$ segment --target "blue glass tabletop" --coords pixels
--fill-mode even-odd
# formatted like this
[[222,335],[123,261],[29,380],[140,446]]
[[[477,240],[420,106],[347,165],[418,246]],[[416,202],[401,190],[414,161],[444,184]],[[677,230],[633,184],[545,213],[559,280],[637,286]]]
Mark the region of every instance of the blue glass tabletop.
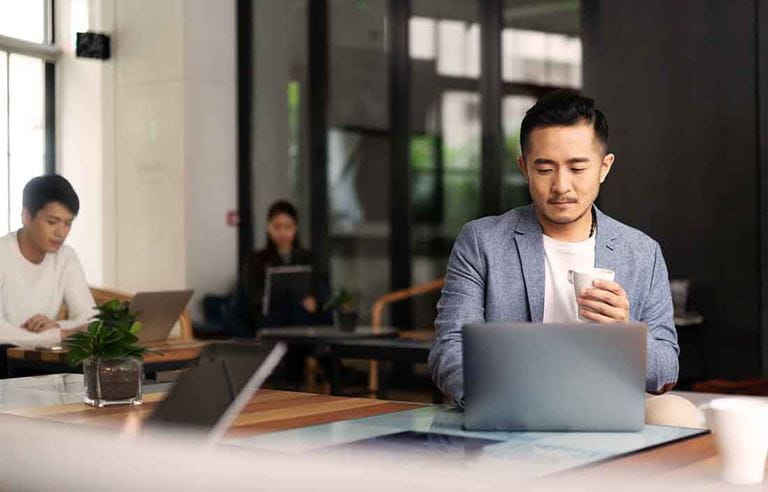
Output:
[[423,460],[460,463],[462,468],[502,464],[506,467],[513,467],[518,478],[534,478],[617,457],[649,448],[706,433],[700,429],[647,425],[639,432],[622,433],[554,432],[470,432],[462,429],[462,411],[438,405],[419,409],[259,435],[227,440],[229,444],[265,451],[288,453],[327,453],[344,452],[355,453],[364,451],[391,462],[399,460],[411,467]]

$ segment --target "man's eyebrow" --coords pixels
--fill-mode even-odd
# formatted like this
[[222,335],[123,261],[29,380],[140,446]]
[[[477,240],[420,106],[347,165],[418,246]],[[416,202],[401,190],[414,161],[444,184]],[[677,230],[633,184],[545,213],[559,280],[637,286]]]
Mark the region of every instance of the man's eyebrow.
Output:
[[[575,157],[567,160],[566,163],[571,164],[577,163],[590,162],[590,159],[586,157]],[[555,160],[544,158],[538,158],[534,160],[534,164],[556,164]]]

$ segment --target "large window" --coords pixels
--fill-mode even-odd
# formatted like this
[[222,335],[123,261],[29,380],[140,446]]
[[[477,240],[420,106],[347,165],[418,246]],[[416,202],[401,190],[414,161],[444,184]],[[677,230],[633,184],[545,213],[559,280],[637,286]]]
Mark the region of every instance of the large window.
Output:
[[[501,126],[503,133],[503,159],[501,163],[483,162],[482,143],[484,136],[480,80],[484,75],[481,63],[481,1],[411,0],[411,16],[409,22],[409,53],[411,61],[411,202],[413,223],[412,240],[412,283],[425,282],[443,276],[453,241],[463,224],[482,215],[483,193],[498,192],[502,212],[530,202],[527,184],[518,167],[520,124],[525,113],[543,93],[556,88],[579,88],[581,84],[581,43],[579,31],[579,2],[571,1],[542,6],[535,0],[503,0],[500,39]],[[428,326],[433,321],[436,298],[415,301],[427,307],[414,306],[414,326]],[[483,190],[482,169],[484,165],[501,165],[500,181]]]
[[[255,71],[254,166],[254,195],[257,241],[264,236],[264,212],[274,198],[289,197],[299,205],[303,240],[311,238],[317,256],[330,275],[331,288],[346,287],[357,294],[364,323],[368,322],[369,306],[381,294],[443,276],[453,241],[463,224],[486,213],[497,213],[529,202],[527,185],[515,162],[519,154],[519,126],[526,109],[550,89],[581,86],[581,53],[579,0],[566,0],[544,5],[538,0],[412,0],[403,3],[386,0],[283,0],[255,3]],[[433,325],[435,299],[423,295],[385,321],[417,329]],[[499,126],[486,121],[489,101],[500,108]],[[484,55],[498,51],[499,59],[493,71],[483,65]],[[401,322],[407,310],[413,315],[407,325]],[[491,15],[496,7],[502,11],[495,18]]]
[[30,178],[53,170],[53,160],[52,137],[52,111],[47,111],[53,104],[52,95],[46,88],[53,88],[53,73],[52,66],[58,51],[51,45],[50,2],[43,0],[0,0],[0,236],[21,226],[21,206],[23,186]]

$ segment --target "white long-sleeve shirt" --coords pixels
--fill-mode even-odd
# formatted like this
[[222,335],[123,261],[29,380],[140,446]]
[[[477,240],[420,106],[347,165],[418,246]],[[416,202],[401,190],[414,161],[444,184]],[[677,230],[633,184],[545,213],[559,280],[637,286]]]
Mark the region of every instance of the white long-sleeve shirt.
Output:
[[[17,234],[14,232],[0,238],[0,343],[23,345],[51,345],[59,342],[61,329],[71,329],[86,323],[95,312],[95,303],[86,282],[81,265],[73,249],[63,244],[57,253],[47,254],[39,265],[28,261],[22,254],[18,243]],[[54,320],[61,309],[62,303],[66,304],[69,318],[58,322],[60,329],[47,330],[41,333],[33,333],[20,326],[33,316],[40,314]]]

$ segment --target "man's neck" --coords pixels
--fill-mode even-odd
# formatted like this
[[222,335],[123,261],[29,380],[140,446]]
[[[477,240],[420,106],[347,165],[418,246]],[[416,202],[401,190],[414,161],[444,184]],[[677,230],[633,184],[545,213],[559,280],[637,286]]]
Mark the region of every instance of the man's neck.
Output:
[[577,242],[584,241],[590,238],[592,231],[592,225],[593,217],[591,208],[575,221],[563,224],[553,222],[548,220],[537,212],[537,215],[544,234],[549,237],[556,240],[566,242]]
[[17,239],[21,253],[30,263],[39,264],[45,259],[45,251],[39,248],[31,239],[23,228],[17,232]]

